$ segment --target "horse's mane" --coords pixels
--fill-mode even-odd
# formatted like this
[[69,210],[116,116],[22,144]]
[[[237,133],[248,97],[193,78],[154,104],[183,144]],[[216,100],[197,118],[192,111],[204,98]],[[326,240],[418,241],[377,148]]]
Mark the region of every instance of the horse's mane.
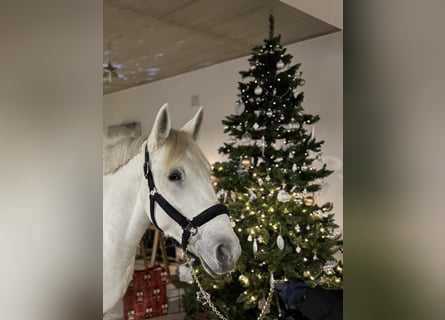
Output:
[[[103,148],[103,175],[107,175],[116,171],[123,166],[141,151],[142,144],[147,140],[148,134],[138,137],[128,136],[118,136],[106,139]],[[189,133],[172,129],[168,137],[165,142],[165,147],[169,148],[164,163],[165,167],[186,153],[186,149],[190,149],[194,153],[206,163],[208,163],[202,152],[193,140]]]
[[130,160],[141,151],[141,146],[147,140],[148,135],[144,135],[139,137],[128,135],[119,135],[110,138],[106,138],[104,142],[103,149],[103,175],[107,175],[116,171]]

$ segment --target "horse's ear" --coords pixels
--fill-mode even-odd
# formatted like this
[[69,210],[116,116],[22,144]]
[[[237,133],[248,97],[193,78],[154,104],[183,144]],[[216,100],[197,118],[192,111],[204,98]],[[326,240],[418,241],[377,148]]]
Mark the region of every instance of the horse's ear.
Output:
[[203,109],[202,105],[191,120],[190,120],[185,124],[181,130],[188,133],[196,140],[198,136],[200,129],[202,121],[203,115]]
[[170,117],[168,111],[168,105],[166,102],[159,110],[150,135],[151,142],[156,145],[162,145],[165,141],[169,135],[171,128],[171,124]]

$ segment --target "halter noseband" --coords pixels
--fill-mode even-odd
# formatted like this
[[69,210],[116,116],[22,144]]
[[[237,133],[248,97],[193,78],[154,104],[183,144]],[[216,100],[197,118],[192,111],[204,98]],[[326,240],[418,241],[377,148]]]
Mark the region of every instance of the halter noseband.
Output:
[[180,225],[183,230],[181,246],[184,251],[186,251],[190,237],[196,234],[198,228],[214,218],[222,214],[228,214],[228,210],[226,206],[222,204],[215,204],[202,212],[191,220],[188,219],[169,203],[163,196],[158,193],[154,183],[154,181],[150,165],[150,159],[147,146],[146,144],[145,151],[144,174],[147,180],[150,196],[150,214],[152,223],[161,231],[163,230],[158,225],[155,218],[155,203],[157,202],[162,209],[178,224]]

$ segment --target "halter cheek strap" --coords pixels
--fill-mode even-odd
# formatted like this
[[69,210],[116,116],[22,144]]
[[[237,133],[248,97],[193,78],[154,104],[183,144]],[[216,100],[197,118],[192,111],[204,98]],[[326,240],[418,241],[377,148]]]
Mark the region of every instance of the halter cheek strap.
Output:
[[144,174],[146,177],[150,194],[150,215],[152,223],[160,230],[163,231],[156,222],[155,213],[155,204],[158,203],[161,208],[178,224],[180,225],[183,230],[181,245],[184,251],[186,251],[190,237],[196,234],[198,228],[214,218],[222,214],[228,214],[228,210],[226,206],[222,204],[215,204],[202,212],[191,220],[188,219],[169,203],[162,195],[158,193],[155,186],[150,164],[150,160],[147,146],[146,144],[145,151]]

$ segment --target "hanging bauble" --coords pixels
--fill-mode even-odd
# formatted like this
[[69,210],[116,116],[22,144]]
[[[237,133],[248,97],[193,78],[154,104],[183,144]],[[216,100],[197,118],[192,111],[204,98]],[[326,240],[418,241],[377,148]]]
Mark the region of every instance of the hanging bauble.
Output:
[[246,218],[245,217],[243,213],[242,213],[240,217],[242,219]]
[[248,236],[247,241],[252,242],[253,240],[252,235],[248,234],[250,235]]
[[258,130],[259,126],[260,127],[258,123],[255,122],[253,126],[252,126],[254,130]]
[[179,281],[191,284],[193,283],[193,269],[186,264],[180,264],[178,268]]
[[255,95],[261,95],[263,91],[263,89],[259,86],[257,86],[254,90]]
[[307,225],[306,228],[308,230],[310,230],[310,225]]
[[313,259],[314,261],[318,260],[318,256],[315,254],[314,253]]
[[270,282],[269,283],[271,287],[274,287],[275,285],[275,281],[273,273],[272,273],[270,278]]
[[284,115],[281,115],[280,118],[281,122],[282,121],[285,119]]
[[253,250],[253,253],[256,254],[258,249],[257,239],[255,238],[253,241],[253,248],[252,246]]
[[257,199],[257,197],[255,193],[250,189],[248,189],[249,197],[249,201],[251,202]]
[[277,195],[277,200],[281,202],[288,202],[290,198],[290,194],[285,190],[280,190]]
[[245,108],[245,104],[241,101],[237,101],[235,105],[235,112],[237,115],[241,115],[244,112]]
[[269,107],[266,112],[266,114],[269,118],[272,117],[273,113],[271,109]]
[[279,235],[278,236],[276,242],[277,243],[277,247],[281,250],[285,249],[284,248],[284,240],[281,234]]
[[247,145],[251,144],[252,140],[252,139],[251,135],[247,132],[246,132],[242,135],[241,140],[241,144],[243,145]]
[[274,48],[275,51],[280,51],[281,49],[280,45],[277,44]]
[[305,172],[306,170],[307,172],[308,168],[306,164],[304,162],[303,165],[301,167],[301,171]]
[[251,162],[249,158],[248,157],[244,157],[241,161],[241,165],[245,168],[249,168],[251,166]]
[[296,252],[299,253],[301,252],[301,249],[298,245],[296,248]]
[[279,60],[276,65],[276,68],[279,70],[283,68],[284,68],[285,65],[283,61],[281,60]]
[[256,65],[252,65],[251,67],[250,65],[250,70],[252,71],[256,70]]
[[298,223],[295,227],[295,230],[298,234],[301,230],[301,228]]
[[294,172],[298,170],[298,166],[294,163],[292,167],[292,171]]
[[227,140],[227,144],[232,146],[233,145],[236,143],[236,139],[234,137],[230,137],[228,141]]
[[303,198],[303,202],[305,206],[312,206],[314,203],[314,199],[312,195],[305,195]]
[[265,179],[267,182],[270,182],[271,178],[270,175],[267,175]]

